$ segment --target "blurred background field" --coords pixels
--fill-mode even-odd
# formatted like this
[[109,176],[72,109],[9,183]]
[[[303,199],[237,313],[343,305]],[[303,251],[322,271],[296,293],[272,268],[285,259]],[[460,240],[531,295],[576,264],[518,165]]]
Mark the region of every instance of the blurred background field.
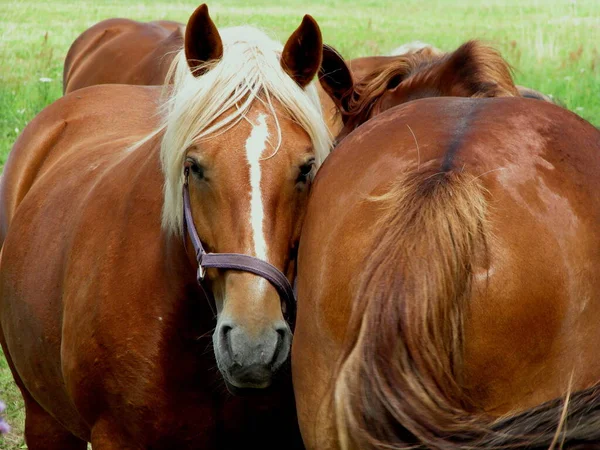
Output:
[[[600,126],[600,7],[599,0],[495,0],[479,1],[457,0],[364,0],[357,2],[346,0],[278,0],[221,0],[207,5],[218,27],[247,24],[263,27],[278,39],[285,40],[299,24],[304,14],[310,13],[321,26],[324,40],[338,49],[345,58],[385,54],[404,43],[415,40],[430,43],[446,51],[453,50],[466,40],[480,39],[496,47],[513,67],[516,83],[538,90],[553,97],[566,107],[596,125]],[[124,17],[139,20],[167,19],[185,22],[198,4],[190,1],[81,0],[77,1],[0,0],[0,167],[2,167],[18,134],[38,112],[62,94],[62,65],[69,46],[86,28],[105,18]],[[5,361],[0,358],[0,399],[7,403],[6,417],[14,431],[0,439],[0,449],[26,448],[23,439],[23,405]]]

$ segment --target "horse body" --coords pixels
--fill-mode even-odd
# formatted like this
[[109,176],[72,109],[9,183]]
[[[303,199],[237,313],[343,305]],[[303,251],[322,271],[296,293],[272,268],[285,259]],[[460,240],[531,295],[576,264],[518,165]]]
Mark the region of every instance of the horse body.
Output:
[[185,24],[169,21],[140,22],[121,18],[103,20],[83,32],[72,44],[67,54],[63,71],[63,93],[67,93],[83,87],[99,84],[111,84],[158,85],[163,84],[174,56],[182,48]]
[[[595,194],[600,187],[599,132],[574,114],[550,104],[526,99],[475,99],[433,98],[413,101],[374,117],[347,136],[323,165],[314,183],[301,238],[298,265],[298,318],[292,353],[293,378],[300,425],[307,448],[322,450],[344,448],[547,448],[564,440],[565,448],[598,448],[600,437],[596,424],[600,408],[600,392],[594,386],[600,379],[600,362],[597,357],[600,334],[596,321],[600,314],[598,264],[600,202]],[[557,434],[565,396],[570,391],[571,399],[562,431]]]
[[[175,416],[180,409],[189,410],[188,401],[166,405],[161,402],[164,391],[180,391],[171,379],[179,377],[181,373],[170,373],[163,362],[182,359],[182,347],[200,353],[206,350],[199,341],[194,348],[182,333],[205,329],[211,316],[205,302],[187,306],[197,310],[198,325],[172,329],[181,313],[175,306],[186,295],[185,288],[193,287],[193,273],[182,264],[182,249],[156,232],[160,227],[142,226],[144,222],[160,217],[161,202],[160,183],[155,183],[162,178],[156,146],[144,146],[131,153],[124,150],[137,135],[118,140],[119,132],[112,138],[104,132],[114,126],[114,114],[121,115],[123,128],[150,132],[157,119],[151,117],[155,109],[156,89],[120,89],[89,89],[59,101],[36,118],[35,128],[54,131],[52,138],[37,135],[46,145],[40,146],[22,138],[13,150],[4,183],[4,198],[10,198],[9,187],[23,185],[22,179],[34,184],[27,189],[26,200],[19,202],[19,215],[2,214],[4,220],[17,228],[3,244],[3,261],[15,261],[19,252],[32,256],[27,269],[38,273],[36,283],[3,283],[3,330],[7,339],[7,355],[24,355],[12,360],[31,401],[35,401],[81,439],[90,440],[90,431],[86,425],[98,423],[107,404],[115,402],[116,398],[98,398],[96,393],[124,379],[131,383],[126,416],[132,421],[141,416],[158,428]],[[46,229],[54,235],[54,245],[39,245],[37,229]],[[64,240],[72,242],[76,250],[68,253],[68,264],[48,265],[48,261],[65,260],[67,250],[59,246]],[[17,278],[23,267],[4,263],[3,275]],[[12,165],[30,154],[30,146],[35,148],[34,160],[20,170]],[[211,368],[195,373],[198,383],[205,382]],[[124,248],[134,236],[141,238],[129,254]],[[133,351],[130,330],[136,330],[137,347]],[[21,338],[21,325],[29,328],[28,340]],[[209,424],[216,421],[206,412],[189,416],[204,416]],[[10,302],[22,292],[26,301]],[[38,329],[37,324],[62,324],[62,328],[49,325]],[[131,103],[147,106],[130,111]],[[126,216],[123,228],[113,225]],[[139,265],[148,269],[143,271],[131,270]],[[173,292],[172,286],[183,286],[183,290]],[[134,351],[137,358],[123,357]],[[141,436],[137,436],[140,447],[145,443]],[[106,94],[112,100],[106,109]],[[129,431],[129,424],[124,423],[119,425]],[[81,136],[92,136],[82,142]]]
[[253,28],[217,30],[204,4],[189,19],[185,46],[174,61],[174,84],[168,88],[102,84],[76,90],[47,107],[26,127],[9,156],[0,185],[0,222],[2,249],[0,264],[0,318],[2,347],[26,403],[26,441],[29,449],[84,449],[88,440],[95,449],[227,449],[259,444],[262,448],[302,448],[288,366],[291,335],[277,290],[264,278],[229,267],[207,269],[202,279],[197,279],[199,260],[183,227],[183,191],[188,193],[192,222],[208,253],[237,253],[263,260],[290,280],[295,272],[294,256],[312,175],[331,147],[312,80],[320,64],[322,45],[319,27],[308,15],[283,47]]
[[[294,445],[293,400],[290,383],[275,387],[269,394],[241,400],[227,393],[211,355],[210,335],[214,325],[213,311],[195,279],[196,272],[180,238],[166,236],[160,225],[162,202],[162,175],[157,145],[148,144],[131,151],[126,150],[138,133],[125,137],[115,128],[114,114],[122,118],[119,128],[149,132],[157,119],[152,117],[160,88],[112,87],[91,87],[59,101],[36,119],[35,129],[50,130],[41,147],[27,139],[20,139],[5,170],[3,200],[24,194],[11,193],[9,187],[33,182],[13,217],[2,214],[4,222],[9,221],[11,232],[3,247],[2,284],[2,327],[6,340],[6,355],[12,360],[28,403],[35,402],[81,440],[95,439],[95,445],[115,445],[107,448],[146,448],[161,442],[161,448],[196,448],[201,441],[207,448],[228,448],[254,438],[278,446],[283,440]],[[29,147],[35,147],[35,155],[21,171],[13,164],[31,155]],[[42,228],[51,238],[39,232]]]

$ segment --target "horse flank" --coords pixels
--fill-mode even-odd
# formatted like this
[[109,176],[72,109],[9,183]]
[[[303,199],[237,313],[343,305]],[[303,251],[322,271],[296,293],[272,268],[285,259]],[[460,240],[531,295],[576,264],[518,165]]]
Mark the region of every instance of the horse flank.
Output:
[[[132,148],[148,141],[164,130],[161,146],[161,161],[165,179],[162,225],[165,230],[176,235],[181,233],[183,220],[181,190],[183,183],[182,165],[187,149],[213,134],[225,132],[242,120],[248,120],[245,116],[253,102],[259,101],[268,106],[275,120],[277,141],[270,143],[276,153],[280,145],[281,134],[273,99],[307,132],[314,146],[317,169],[332,148],[332,138],[323,119],[319,97],[314,82],[303,90],[281,69],[280,58],[283,46],[256,28],[244,26],[220,30],[224,50],[222,59],[204,63],[198,66],[209,70],[198,78],[192,74],[183,48],[179,51],[171,64],[163,90],[163,102],[160,109],[162,120],[159,128],[136,144]],[[222,115],[231,110],[230,114]]]
[[487,243],[490,237],[486,217],[487,204],[484,189],[479,179],[464,173],[442,172],[425,168],[402,175],[387,194],[377,199],[385,210],[379,223],[383,224],[353,303],[353,311],[334,389],[334,404],[338,436],[342,449],[472,449],[553,448],[565,441],[570,449],[579,443],[597,442],[600,438],[600,386],[572,394],[568,405],[560,398],[514,416],[497,419],[478,412],[462,385],[464,323],[468,313],[475,261],[486,261],[488,256]]

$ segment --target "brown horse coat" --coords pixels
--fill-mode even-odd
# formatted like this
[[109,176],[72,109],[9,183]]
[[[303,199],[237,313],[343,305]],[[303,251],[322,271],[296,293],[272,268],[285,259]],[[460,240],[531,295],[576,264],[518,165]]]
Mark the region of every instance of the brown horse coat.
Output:
[[[335,55],[336,51],[330,48],[328,52],[333,64],[325,60],[321,78],[326,77],[328,73],[347,71],[349,80],[345,89],[332,95],[337,98],[337,115],[332,116],[329,120],[335,136],[340,140],[350,131],[373,115],[397,105],[419,98],[442,96],[484,97],[519,96],[553,102],[551,98],[535,90],[514,84],[509,65],[496,50],[475,40],[466,42],[455,51],[446,53],[429,45],[406,45],[399,48],[405,53],[399,53],[392,56],[366,56],[345,61],[343,67],[339,62],[341,55]],[[323,88],[328,89],[327,82]]]
[[98,84],[162,85],[174,56],[183,46],[183,36],[185,32],[185,24],[169,21],[140,22],[121,18],[115,18],[102,21],[89,28],[76,39],[70,47],[65,60],[63,71],[63,93],[68,93],[77,89]]
[[[292,348],[293,378],[301,430],[308,449],[424,448],[445,449],[490,448],[547,448],[564,440],[564,448],[600,448],[600,388],[590,388],[600,381],[600,328],[597,321],[600,316],[600,196],[600,132],[578,116],[552,104],[528,99],[479,99],[433,98],[417,100],[384,112],[357,128],[341,142],[319,171],[312,189],[300,244],[298,266],[298,320]],[[563,397],[570,391],[569,410],[563,418]]]

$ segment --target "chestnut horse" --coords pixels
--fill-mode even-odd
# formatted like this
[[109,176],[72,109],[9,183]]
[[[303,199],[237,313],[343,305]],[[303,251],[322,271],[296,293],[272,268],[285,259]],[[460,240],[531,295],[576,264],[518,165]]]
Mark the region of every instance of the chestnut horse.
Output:
[[[438,48],[430,44],[419,41],[414,41],[412,42],[406,43],[396,48],[390,52],[390,56],[403,55],[410,53],[420,52],[434,56],[440,56],[444,54],[444,52]],[[522,97],[541,100],[553,103],[557,103],[551,97],[533,89],[518,85],[516,85],[519,92]],[[384,57],[378,61],[370,64],[373,69],[372,64],[379,65],[383,65],[388,58]],[[353,59],[355,66],[360,65],[360,61],[367,59],[369,57]],[[364,70],[368,70],[368,65],[363,62],[362,66]],[[354,73],[354,67],[351,67]]]
[[126,449],[161,449],[302,448],[289,372],[290,327],[285,319],[294,307],[290,284],[295,270],[295,254],[311,179],[331,147],[313,80],[321,63],[323,45],[318,24],[308,15],[283,46],[251,26],[217,30],[204,4],[195,11],[186,25],[185,46],[175,57],[171,88],[106,84],[80,89],[49,105],[26,127],[11,151],[0,185],[0,316],[2,348],[26,403],[25,437],[29,450],[84,450],[88,440],[95,450]]
[[[420,99],[382,111],[346,136],[324,163],[314,181],[301,236],[298,259],[298,315],[292,350],[293,381],[301,431],[307,449],[510,449],[600,448],[600,326],[600,252],[600,131],[575,114],[550,103],[520,98],[469,98],[443,97]],[[334,89],[342,97],[351,87],[340,82]],[[332,74],[333,58],[326,62]]]
[[[183,45],[183,36],[185,32],[185,24],[168,21],[141,22],[122,18],[114,18],[101,21],[83,32],[74,42],[68,51],[63,70],[63,93],[68,93],[80,88],[100,84],[108,84],[163,85],[167,80],[170,63]],[[342,123],[335,105],[323,89],[320,83],[316,83],[317,89],[328,128],[334,137],[341,128]]]
[[[432,64],[438,64],[449,57],[454,52],[445,52],[429,44],[418,41],[403,44],[392,51],[389,56],[368,56],[356,58],[346,61],[356,82],[377,77],[381,74],[395,67],[397,68],[405,64],[411,65],[411,70],[415,70],[419,65],[421,67]],[[533,98],[554,103],[550,97],[533,89],[518,85],[516,85],[519,95],[528,98]]]
[[63,93],[68,93],[81,88],[98,84],[163,85],[172,61],[184,42],[185,25],[177,22],[165,21],[140,22],[123,18],[114,18],[101,21],[83,32],[72,44],[66,56],[63,72]]
[[[357,81],[352,68],[352,62],[348,63],[331,47],[326,47],[320,76],[324,86],[338,107],[343,125],[338,133],[338,141],[358,126],[381,112],[390,108],[419,98],[445,96],[472,97],[500,97],[519,96],[518,90],[514,84],[509,65],[496,50],[474,39],[465,43],[453,52],[442,56],[423,50],[419,50],[405,54],[377,68]],[[328,80],[328,74],[333,74],[339,82]]]

